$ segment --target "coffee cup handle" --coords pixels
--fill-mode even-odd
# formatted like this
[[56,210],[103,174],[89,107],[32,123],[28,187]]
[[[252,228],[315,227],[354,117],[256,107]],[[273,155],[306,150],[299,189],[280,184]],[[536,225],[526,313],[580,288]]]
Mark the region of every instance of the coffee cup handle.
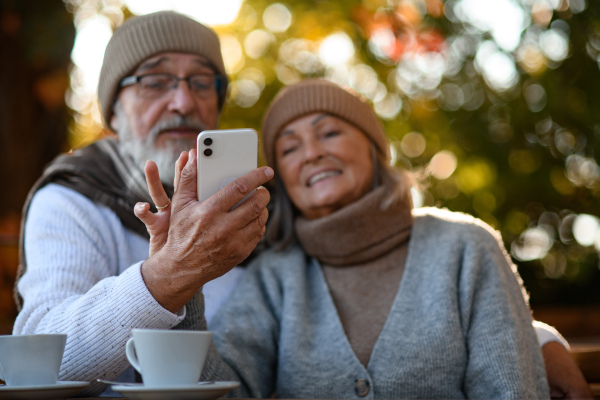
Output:
[[135,351],[134,338],[131,338],[127,341],[126,346],[126,354],[127,358],[130,363],[140,374],[142,373],[140,364],[136,355]]

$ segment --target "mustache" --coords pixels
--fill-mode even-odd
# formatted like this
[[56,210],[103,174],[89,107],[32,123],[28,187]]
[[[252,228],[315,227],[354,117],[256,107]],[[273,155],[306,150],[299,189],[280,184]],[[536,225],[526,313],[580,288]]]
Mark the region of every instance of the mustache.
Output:
[[166,130],[183,127],[190,128],[197,131],[199,133],[202,131],[207,129],[206,124],[201,120],[195,117],[185,116],[176,115],[167,119],[157,122],[150,130],[148,134],[148,138],[154,141],[158,135],[162,132]]

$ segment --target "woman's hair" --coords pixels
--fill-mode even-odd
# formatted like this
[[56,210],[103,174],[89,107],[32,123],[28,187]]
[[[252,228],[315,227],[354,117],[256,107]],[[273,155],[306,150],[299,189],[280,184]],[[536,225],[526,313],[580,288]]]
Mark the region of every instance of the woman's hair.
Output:
[[[279,175],[276,173],[274,187],[272,191],[272,206],[264,239],[267,245],[277,251],[283,250],[295,240],[294,227],[294,220],[300,213],[292,202]],[[382,210],[404,202],[412,207],[411,191],[414,181],[412,174],[406,170],[394,167],[389,165],[385,154],[375,150],[375,146],[372,142],[371,146],[373,155],[374,171],[373,188],[383,186],[386,193],[380,205]]]

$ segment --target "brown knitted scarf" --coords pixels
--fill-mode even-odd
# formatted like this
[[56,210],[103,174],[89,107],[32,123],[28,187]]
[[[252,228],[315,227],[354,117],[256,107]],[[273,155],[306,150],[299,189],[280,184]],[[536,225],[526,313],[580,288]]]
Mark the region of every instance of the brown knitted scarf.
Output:
[[[115,139],[109,138],[97,142],[76,151],[60,155],[47,166],[43,174],[34,185],[30,191],[23,208],[19,251],[20,257],[20,263],[16,278],[14,295],[17,308],[21,309],[21,299],[17,291],[17,283],[26,270],[26,260],[24,248],[25,224],[30,203],[36,192],[49,183],[56,183],[74,190],[84,195],[94,202],[102,204],[115,212],[125,227],[144,237],[150,238],[145,226],[134,214],[133,209],[137,202],[147,202],[151,204],[151,211],[156,211],[146,185],[144,172],[137,166],[129,155],[123,154],[119,145]],[[174,192],[172,186],[163,185],[170,198]]]
[[314,220],[309,220],[299,217],[296,221],[296,236],[307,254],[316,258],[322,264],[324,273],[341,321],[351,346],[360,361],[366,366],[379,335],[384,325],[397,292],[404,268],[407,251],[407,245],[412,225],[411,204],[408,198],[399,204],[392,206],[385,210],[381,210],[380,205],[385,194],[383,187],[379,187],[356,202],[328,216]]

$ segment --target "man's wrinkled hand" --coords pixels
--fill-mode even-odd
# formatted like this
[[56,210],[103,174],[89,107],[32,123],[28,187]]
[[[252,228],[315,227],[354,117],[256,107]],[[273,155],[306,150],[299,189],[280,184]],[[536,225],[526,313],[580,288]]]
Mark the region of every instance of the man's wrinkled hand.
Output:
[[[273,170],[268,167],[258,168],[228,185],[212,197],[201,203],[197,199],[197,179],[196,152],[191,150],[185,163],[181,168],[178,183],[176,170],[176,190],[172,200],[169,213],[161,220],[161,215],[164,211],[153,215],[157,220],[147,215],[139,218],[145,222],[149,231],[157,239],[151,241],[153,254],[142,266],[142,274],[146,285],[157,301],[167,309],[175,312],[185,305],[202,285],[224,274],[246,258],[258,243],[264,234],[268,213],[266,207],[270,199],[268,191],[261,186],[273,177]],[[256,189],[255,193],[235,209],[231,209],[249,193]],[[165,238],[165,228],[164,223],[168,219],[168,231]]]
[[557,342],[549,342],[542,347],[542,351],[550,390],[551,398],[578,399],[593,399],[593,395],[581,371],[566,348],[561,344]]

